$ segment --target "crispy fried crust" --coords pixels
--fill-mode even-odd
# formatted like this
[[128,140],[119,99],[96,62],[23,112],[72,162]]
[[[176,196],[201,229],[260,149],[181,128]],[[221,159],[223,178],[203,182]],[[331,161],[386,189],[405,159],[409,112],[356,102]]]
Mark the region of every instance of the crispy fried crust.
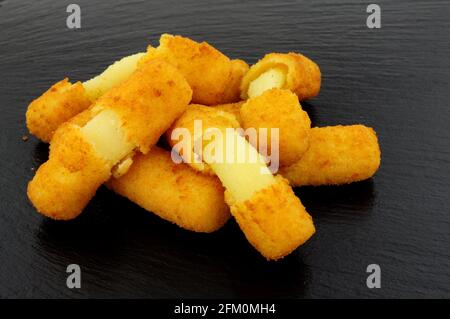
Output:
[[51,139],[58,126],[89,107],[91,103],[86,94],[83,85],[79,82],[72,84],[66,78],[58,82],[38,98],[31,102],[26,113],[26,121],[29,132],[45,142],[50,142]]
[[282,67],[286,72],[286,82],[283,88],[293,91],[301,101],[317,96],[320,90],[321,82],[321,73],[318,65],[308,58],[303,55],[291,52],[289,53],[270,53],[266,55],[262,59],[252,66],[245,76],[243,77],[241,85],[241,98],[245,99],[249,98],[247,94],[250,83],[263,73],[273,67]]
[[[177,119],[166,133],[166,137],[168,144],[172,147],[176,146],[182,139],[178,140],[172,140],[171,136],[175,129],[184,128],[190,132],[190,136],[193,138],[192,143],[192,149],[190,155],[184,154],[182,148],[181,150],[177,149],[175,151],[182,156],[186,163],[196,170],[200,171],[207,174],[213,174],[209,166],[203,163],[193,163],[194,155],[194,143],[197,138],[201,138],[206,129],[211,128],[236,128],[241,127],[239,123],[231,113],[212,107],[196,104],[191,104],[183,115]],[[202,127],[202,131],[194,132],[195,120],[201,120]]]
[[265,92],[260,96],[248,100],[240,109],[241,119],[241,124],[245,129],[254,128],[259,132],[260,127],[268,129],[268,136],[267,141],[261,140],[257,142],[270,152],[271,140],[270,128],[279,128],[279,157],[281,166],[285,166],[293,164],[300,159],[309,147],[309,135],[311,122],[307,113],[303,111],[296,95],[288,90],[276,89],[272,89]]
[[229,79],[226,85],[225,91],[222,93],[221,97],[217,100],[215,104],[235,103],[241,100],[240,95],[240,86],[243,78],[249,69],[249,65],[243,60],[236,59],[231,61],[231,71]]
[[238,122],[241,123],[241,119],[240,110],[245,101],[239,101],[241,102],[222,104],[214,106],[214,108],[233,114]]
[[287,181],[280,176],[276,176],[276,182],[269,187],[255,193],[251,199],[244,202],[236,202],[232,197],[229,192],[225,191],[225,201],[230,205],[231,213],[235,218],[247,239],[263,256],[269,260],[276,260],[287,255],[309,239],[315,233],[315,228],[311,217],[306,211],[299,199],[293,192]]
[[361,125],[344,126],[340,125],[327,127],[311,129],[310,140],[310,147],[301,159],[295,164],[280,170],[280,173],[290,181],[291,185],[296,186],[312,185],[316,186],[323,185],[335,185],[346,184],[367,179],[373,176],[380,166],[380,158],[381,154],[376,134],[372,128]]
[[95,114],[107,109],[116,113],[121,121],[122,127],[129,141],[143,152],[147,152],[170,125],[186,108],[191,96],[192,91],[182,75],[172,66],[163,61],[154,60],[133,73],[130,78],[104,95],[89,109],[60,127],[56,132],[51,143],[49,160],[39,168],[33,180],[29,183],[28,192],[29,198],[40,213],[55,219],[71,219],[76,217],[94,195],[97,188],[109,179],[114,163],[104,160],[82,133],[79,125],[85,125]]
[[139,68],[125,81],[120,85],[111,90],[98,99],[95,105],[103,109],[108,109],[113,111],[118,115],[122,122],[122,126],[127,135],[128,141],[138,146],[141,153],[147,153],[151,147],[156,143],[161,135],[169,128],[173,121],[185,111],[192,96],[192,91],[185,79],[175,67],[160,59],[155,59],[143,65]]
[[110,164],[105,161],[98,155],[90,144],[84,138],[78,127],[68,123],[60,127],[54,135],[50,149],[49,160],[40,167],[32,181],[28,185],[28,197],[39,212],[44,215],[54,219],[63,220],[68,220],[76,217],[94,195],[98,187],[110,177]]
[[144,155],[140,154],[134,157],[134,163],[126,174],[117,179],[113,178],[108,182],[108,186],[117,193],[129,199],[149,211],[153,212],[162,218],[176,224],[181,227],[196,232],[212,232],[223,226],[230,216],[228,207],[224,201],[224,190],[217,177],[205,175],[194,170],[184,163],[176,164],[172,161],[170,152],[154,146],[148,154]]
[[[207,105],[214,105],[229,102],[234,102],[235,92],[235,88],[228,87],[235,85],[246,71],[243,61],[234,63],[226,56],[206,42],[199,43],[187,38],[167,34],[163,34],[160,39],[160,45],[156,48],[149,46],[147,53],[139,63],[144,64],[155,58],[163,58],[170,63],[177,67],[187,80],[193,91],[192,102]],[[227,98],[233,98],[233,100],[225,101]]]

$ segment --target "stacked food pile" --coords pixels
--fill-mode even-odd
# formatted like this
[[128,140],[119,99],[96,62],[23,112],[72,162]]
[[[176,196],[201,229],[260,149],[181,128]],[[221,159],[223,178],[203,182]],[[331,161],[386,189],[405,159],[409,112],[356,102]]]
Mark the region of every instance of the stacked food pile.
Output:
[[[49,160],[38,169],[28,188],[28,196],[39,213],[54,219],[69,220],[78,216],[102,184],[157,215],[186,229],[198,232],[212,232],[223,226],[232,214],[250,243],[267,259],[275,260],[285,256],[309,239],[316,232],[312,219],[291,187],[307,185],[340,185],[363,180],[372,177],[380,165],[380,150],[375,132],[371,128],[359,125],[312,128],[308,114],[302,110],[301,101],[314,97],[320,92],[321,71],[313,61],[298,53],[269,53],[250,68],[243,60],[232,60],[205,42],[199,43],[183,37],[163,34],[157,48],[149,46],[147,51],[126,57],[108,67],[103,73],[87,81],[72,83],[65,79],[57,83],[29,105],[26,118],[29,131],[43,141],[50,143]],[[223,153],[228,160],[219,160],[214,156],[206,156],[213,141],[218,141],[220,134],[233,137],[212,153]],[[254,129],[257,139],[251,139],[241,132]],[[179,143],[180,135],[193,137],[190,143]],[[217,133],[211,138],[211,128]],[[268,138],[261,138],[268,131]]]

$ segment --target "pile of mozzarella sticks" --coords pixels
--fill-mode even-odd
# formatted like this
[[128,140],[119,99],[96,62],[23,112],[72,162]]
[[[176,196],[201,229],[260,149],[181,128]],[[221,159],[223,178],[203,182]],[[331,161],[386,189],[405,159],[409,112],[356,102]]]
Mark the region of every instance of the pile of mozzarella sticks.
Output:
[[[50,143],[49,160],[40,167],[28,185],[28,197],[39,213],[57,220],[72,220],[80,214],[102,184],[147,210],[185,229],[197,232],[212,232],[220,228],[233,216],[250,244],[269,260],[276,260],[287,255],[308,240],[315,232],[314,222],[291,187],[309,185],[340,185],[372,178],[380,164],[380,150],[374,129],[361,125],[312,127],[308,114],[302,110],[300,102],[318,95],[321,83],[320,69],[313,61],[298,53],[269,53],[251,67],[243,60],[232,60],[206,42],[199,43],[185,37],[163,34],[158,47],[149,46],[147,51],[125,57],[111,65],[99,75],[87,81],[71,83],[67,78],[55,84],[46,92],[30,103],[26,115],[27,127],[31,133],[44,142]],[[176,130],[182,128],[194,134],[194,121],[202,120],[202,131],[195,137],[202,139],[206,128],[232,129],[235,139],[234,145],[225,145],[225,152],[244,150],[256,156],[253,162],[216,162],[203,157],[200,162],[185,159],[199,155],[196,149],[178,149],[173,137]],[[267,161],[238,129],[278,128],[280,170],[275,174],[267,167]],[[174,161],[174,152],[183,162]]]

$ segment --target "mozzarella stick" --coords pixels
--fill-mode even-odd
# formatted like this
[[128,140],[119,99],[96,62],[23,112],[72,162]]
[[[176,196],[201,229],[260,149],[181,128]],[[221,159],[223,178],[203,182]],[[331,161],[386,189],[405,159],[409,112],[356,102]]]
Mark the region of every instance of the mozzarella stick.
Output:
[[[204,136],[198,136],[195,132],[191,132],[191,136],[205,141],[202,147],[202,158],[219,178],[226,190],[225,195],[225,201],[230,206],[230,210],[249,242],[265,257],[270,260],[276,260],[287,255],[310,238],[314,234],[315,230],[311,217],[306,211],[300,200],[296,197],[289,185],[287,180],[280,176],[273,176],[265,163],[264,159],[248,141],[231,126],[223,126],[224,122],[219,115],[213,116],[209,113],[203,113],[204,118],[195,118],[199,120],[206,121],[208,125],[203,124],[205,128],[215,129],[224,134],[215,135],[214,139],[208,139]],[[186,118],[193,120],[194,116],[190,115],[190,108],[177,120],[169,131],[175,132],[175,129],[184,128],[188,129],[194,125],[183,126],[187,122]],[[218,148],[211,152],[211,146],[220,141]],[[223,154],[221,158],[216,158],[217,154]],[[219,113],[224,111],[212,109]]]
[[280,166],[285,166],[292,165],[300,159],[309,147],[309,135],[311,122],[307,113],[303,111],[296,95],[289,90],[275,89],[271,89],[256,97],[248,99],[242,106],[240,110],[240,123],[244,129],[255,128],[259,136],[261,128],[267,131],[267,138],[258,140],[258,147],[268,150],[272,150],[271,139],[271,129],[276,128],[279,132],[278,145]]
[[94,195],[98,187],[110,178],[113,168],[136,151],[146,154],[176,118],[184,112],[192,96],[192,91],[182,75],[168,63],[155,59],[137,70],[126,80],[106,93],[88,110],[89,116],[80,115],[79,122],[85,122],[82,127],[69,121],[57,130],[50,146],[49,160],[41,166],[28,186],[28,196],[38,211],[48,217],[65,220],[72,219],[79,215],[85,206]]
[[357,125],[343,126],[342,125],[318,128],[312,128],[310,136],[310,146],[308,150],[298,162],[288,167],[281,168],[280,173],[290,181],[291,185],[296,186],[312,185],[316,186],[323,185],[335,185],[346,184],[367,179],[373,176],[380,166],[380,157],[381,153],[375,131],[371,128],[361,125]]
[[214,106],[214,108],[221,110],[225,112],[231,113],[236,119],[240,124],[242,120],[240,112],[242,106],[245,102],[246,101],[241,101],[239,102],[231,103],[221,104]]
[[111,178],[107,184],[115,192],[129,199],[150,212],[187,230],[210,233],[222,227],[230,217],[229,209],[224,200],[224,188],[217,177],[205,175],[194,170],[184,163],[177,164],[172,161],[170,152],[155,146],[147,155],[138,154],[133,158],[133,164],[126,174],[119,178]]
[[26,113],[26,119],[28,130],[34,135],[45,142],[49,142],[57,128],[62,124],[77,114],[85,110],[102,95],[113,87],[121,83],[131,75],[136,69],[138,60],[143,57],[145,53],[139,53],[125,57],[112,64],[99,75],[87,81],[71,83],[68,78],[63,79],[55,84],[43,94],[31,102]]
[[261,60],[254,64],[242,79],[241,88],[241,99],[253,98],[260,95],[265,91],[272,88],[277,88],[288,89],[295,93],[301,101],[317,96],[319,92],[321,83],[321,73],[318,65],[308,58],[300,54],[290,52],[285,54],[281,53],[271,53],[264,56]]
[[206,42],[199,43],[185,37],[163,34],[160,38],[160,45],[156,48],[149,46],[146,55],[139,63],[143,63],[156,57],[163,58],[178,68],[185,77],[193,90],[192,102],[207,105],[214,105],[240,101],[240,84],[244,74],[248,71],[249,67],[243,60],[231,60],[226,56]]
[[[184,162],[191,166],[195,170],[199,171],[205,174],[214,175],[214,172],[202,161],[201,157],[198,153],[201,149],[195,150],[196,144],[202,137],[206,129],[213,127],[225,127],[236,128],[241,127],[239,123],[231,113],[202,105],[196,104],[191,104],[186,111],[173,125],[166,133],[166,139],[175,152],[179,154],[183,158]],[[175,131],[177,128],[182,130]],[[181,139],[180,143],[177,142]]]

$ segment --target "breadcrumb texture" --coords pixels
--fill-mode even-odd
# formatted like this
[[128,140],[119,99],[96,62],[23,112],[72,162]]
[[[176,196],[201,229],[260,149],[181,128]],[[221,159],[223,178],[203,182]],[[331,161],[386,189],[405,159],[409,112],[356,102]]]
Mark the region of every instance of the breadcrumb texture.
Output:
[[[221,129],[241,127],[239,123],[233,115],[234,114],[215,108],[197,104],[191,104],[181,117],[177,119],[166,133],[166,138],[168,143],[173,149],[177,153],[193,168],[206,174],[214,174],[208,165],[202,162],[198,163],[194,163],[195,154],[194,151],[195,141],[202,138],[205,131],[209,128],[216,128]],[[181,136],[179,140],[171,138],[175,129],[185,129],[190,133],[191,141],[191,150],[190,154],[185,154],[183,149],[179,149],[177,145],[184,139]],[[202,130],[194,130],[196,120],[201,120]]]
[[222,104],[214,106],[214,108],[233,114],[238,122],[241,123],[241,116],[240,111],[242,106],[245,102],[246,101],[241,101],[239,102]]
[[306,242],[315,232],[315,228],[311,217],[306,211],[300,200],[294,193],[289,185],[287,180],[280,176],[276,176],[275,183],[268,187],[255,193],[252,198],[244,202],[236,202],[232,197],[229,192],[225,191],[225,201],[230,205],[231,213],[235,218],[241,229],[244,233],[248,241],[268,260],[277,260],[289,254],[299,246]]
[[[241,100],[240,95],[240,86],[243,78],[249,69],[249,65],[244,61],[239,59],[234,59],[236,60],[231,60],[231,73],[228,82],[224,91],[220,97],[215,101],[214,100],[215,104],[220,104],[235,103]],[[212,105],[211,103],[207,105]]]
[[45,142],[50,142],[54,133],[59,126],[71,118],[89,107],[91,103],[85,92],[84,88],[81,82],[77,82],[73,84],[69,82],[68,77],[55,84],[43,94],[29,104],[26,114],[26,121],[28,129],[34,136]]
[[163,58],[170,63],[178,68],[181,73],[185,76],[193,91],[192,102],[207,105],[214,105],[224,103],[239,101],[238,90],[238,81],[240,83],[243,76],[248,70],[248,66],[244,61],[238,60],[232,61],[226,56],[206,42],[199,43],[190,39],[177,35],[163,34],[160,39],[160,45],[156,48],[149,46],[146,54],[139,63],[144,64],[156,58]]
[[122,122],[122,127],[125,131],[129,141],[137,146],[142,153],[147,153],[151,147],[156,143],[161,135],[168,129],[175,119],[179,117],[186,109],[192,97],[192,91],[185,79],[177,69],[168,63],[160,59],[155,59],[138,68],[130,77],[121,84],[108,92],[98,99],[95,105],[99,108],[112,110],[118,115]]
[[296,95],[289,90],[277,89],[271,89],[259,96],[248,100],[242,106],[240,110],[241,125],[246,129],[251,128],[255,128],[258,133],[258,137],[261,128],[267,129],[267,139],[258,140],[258,145],[254,145],[256,148],[261,147],[269,152],[272,147],[270,129],[275,128],[279,128],[279,158],[281,167],[291,165],[298,161],[308,149],[309,145],[309,137],[311,125],[310,119],[307,113],[303,111]]
[[28,197],[39,212],[48,217],[59,220],[69,220],[78,216],[89,201],[95,195],[96,189],[110,177],[110,164],[103,160],[96,152],[91,145],[84,138],[78,127],[70,123],[62,125],[56,132],[50,146],[49,160],[39,167],[33,179],[28,185]]
[[216,176],[209,176],[196,171],[184,163],[177,164],[172,161],[170,152],[154,146],[148,154],[144,155],[140,154],[134,157],[134,162],[129,171],[118,179],[112,178],[107,184],[112,190],[136,203],[145,209],[154,213],[162,218],[188,230],[209,233],[221,228],[230,217],[229,209],[224,200],[224,189]]
[[286,72],[286,82],[283,88],[293,91],[298,97],[300,101],[312,98],[319,94],[321,83],[321,74],[319,66],[313,61],[301,54],[291,52],[289,53],[270,53],[265,56],[255,64],[254,64],[243,78],[241,85],[241,98],[245,99],[249,98],[247,94],[250,83],[263,73],[271,68],[278,67],[282,69]]
[[287,178],[293,186],[297,186],[312,185],[316,186],[323,185],[335,185],[346,184],[367,179],[373,176],[380,166],[381,157],[381,153],[376,134],[372,128],[361,125],[356,125],[344,126],[341,125],[318,128],[312,128],[310,136],[310,147],[301,159],[295,164],[280,170],[280,174]]

